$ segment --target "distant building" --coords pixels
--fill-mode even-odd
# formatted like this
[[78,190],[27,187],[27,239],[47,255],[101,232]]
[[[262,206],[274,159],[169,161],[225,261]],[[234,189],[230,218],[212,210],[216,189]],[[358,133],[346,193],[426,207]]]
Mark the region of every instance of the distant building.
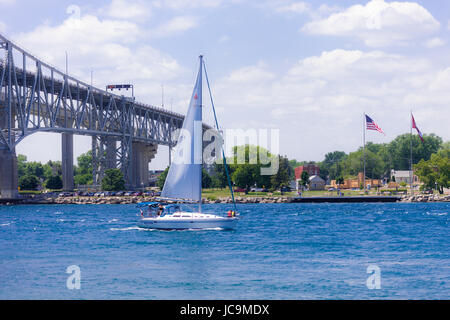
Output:
[[315,191],[320,190],[324,190],[325,188],[326,183],[324,179],[317,175],[314,175],[309,178],[309,190]]
[[291,188],[291,190],[298,190],[298,185],[296,180],[293,180],[289,181],[289,188]]
[[[357,179],[347,179],[342,182],[344,183],[337,185],[336,180],[332,180],[330,186],[335,188],[346,189],[359,189],[364,183],[364,173],[360,172]],[[378,179],[373,179],[366,177],[365,181],[366,185],[366,188],[371,188],[382,187],[383,185],[382,180]]]
[[395,177],[395,182],[399,183],[404,182],[408,184],[412,183],[411,182],[411,176],[413,180],[412,181],[413,184],[419,184],[420,182],[418,177],[412,172],[408,170],[408,171],[400,171],[391,170],[391,180],[394,180]]
[[301,180],[301,176],[303,172],[304,171],[308,172],[308,174],[310,177],[315,175],[319,175],[319,168],[317,165],[313,164],[309,164],[301,166],[295,168],[295,176],[296,180]]

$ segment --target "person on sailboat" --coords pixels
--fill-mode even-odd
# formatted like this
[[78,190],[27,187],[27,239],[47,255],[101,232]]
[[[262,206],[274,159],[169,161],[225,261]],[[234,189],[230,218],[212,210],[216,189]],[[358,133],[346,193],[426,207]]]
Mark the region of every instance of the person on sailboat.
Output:
[[163,208],[162,204],[159,204],[158,209],[157,216],[161,216],[164,210],[164,206]]

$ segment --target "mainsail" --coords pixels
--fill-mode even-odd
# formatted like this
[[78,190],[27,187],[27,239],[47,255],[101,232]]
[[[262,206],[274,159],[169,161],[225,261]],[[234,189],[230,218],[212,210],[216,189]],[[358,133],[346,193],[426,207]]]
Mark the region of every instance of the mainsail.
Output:
[[202,81],[202,73],[203,59],[200,55],[200,67],[188,110],[174,151],[173,160],[166,179],[161,196],[167,198],[184,199],[194,201],[201,203],[202,171]]

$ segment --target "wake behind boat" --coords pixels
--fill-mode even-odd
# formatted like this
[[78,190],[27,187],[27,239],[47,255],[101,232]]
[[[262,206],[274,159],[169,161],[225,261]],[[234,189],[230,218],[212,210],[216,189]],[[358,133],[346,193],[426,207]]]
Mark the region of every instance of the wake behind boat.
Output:
[[202,100],[202,72],[204,68],[216,124],[217,132],[220,132],[208,79],[202,56],[200,56],[200,67],[188,110],[174,151],[174,156],[161,194],[163,198],[177,201],[181,200],[198,205],[198,212],[188,212],[181,210],[180,205],[165,205],[155,202],[138,204],[141,209],[141,218],[138,225],[144,228],[171,230],[192,229],[208,229],[213,228],[232,229],[236,226],[238,219],[236,211],[236,206],[223,147],[222,152],[224,164],[230,190],[234,205],[234,211],[229,211],[227,217],[213,214],[202,213],[202,165],[203,161]]

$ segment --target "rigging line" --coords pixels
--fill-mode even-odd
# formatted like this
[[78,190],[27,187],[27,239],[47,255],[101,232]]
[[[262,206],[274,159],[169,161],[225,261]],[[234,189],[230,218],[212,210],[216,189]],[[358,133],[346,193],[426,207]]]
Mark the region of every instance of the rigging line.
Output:
[[[208,89],[212,107],[215,120],[216,128],[221,136],[223,142],[223,138],[220,132],[220,129],[217,118],[214,104],[210,86],[209,79],[207,73],[205,61],[203,61],[203,65],[205,73],[205,77],[207,82]],[[233,190],[226,160],[224,149],[222,144],[221,148],[222,150],[223,160],[226,174],[231,194],[234,208],[234,211],[237,212],[236,204]]]

